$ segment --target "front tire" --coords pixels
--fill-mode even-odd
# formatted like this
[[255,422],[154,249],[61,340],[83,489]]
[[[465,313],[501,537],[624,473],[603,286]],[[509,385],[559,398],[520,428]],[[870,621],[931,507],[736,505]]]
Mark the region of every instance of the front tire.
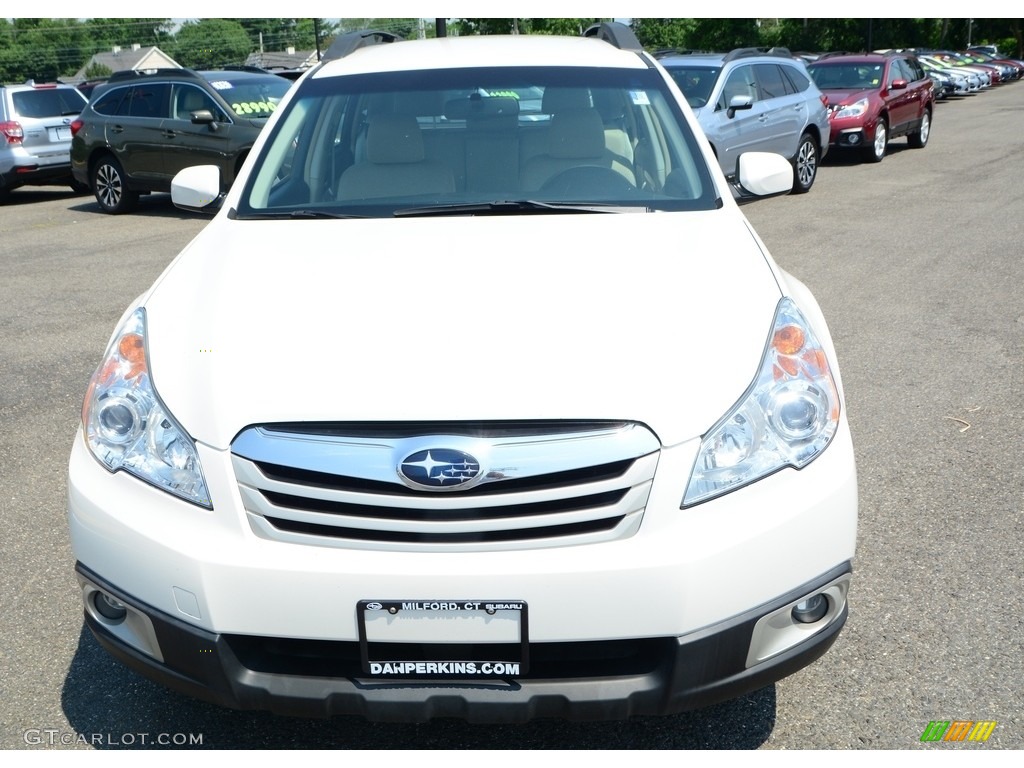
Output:
[[105,156],[99,160],[93,169],[92,176],[92,185],[97,201],[102,209],[109,214],[121,214],[129,212],[134,209],[138,201],[138,194],[128,188],[123,170],[117,160],[109,156]]
[[873,144],[865,149],[864,159],[868,162],[875,163],[881,162],[885,156],[888,142],[888,136],[887,123],[885,118],[879,118],[875,132],[875,138]]
[[792,194],[804,194],[810,190],[816,178],[820,159],[820,151],[816,140],[809,134],[804,134],[801,138],[796,155],[793,162],[794,168],[794,183],[792,189]]
[[908,135],[908,143],[911,148],[922,148],[926,146],[930,133],[930,111],[926,109],[922,116],[920,125],[918,130]]

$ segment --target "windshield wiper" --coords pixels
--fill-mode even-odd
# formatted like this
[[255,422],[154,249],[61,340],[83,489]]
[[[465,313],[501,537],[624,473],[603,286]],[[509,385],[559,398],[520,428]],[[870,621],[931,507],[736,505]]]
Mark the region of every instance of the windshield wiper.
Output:
[[394,217],[440,216],[451,215],[489,215],[512,214],[608,213],[627,211],[650,210],[643,206],[626,206],[610,203],[558,203],[529,200],[498,200],[487,202],[457,203],[401,209],[394,211]]
[[297,210],[286,210],[270,212],[249,213],[238,217],[246,219],[361,219],[370,217],[361,215],[342,213],[313,209],[299,209]]

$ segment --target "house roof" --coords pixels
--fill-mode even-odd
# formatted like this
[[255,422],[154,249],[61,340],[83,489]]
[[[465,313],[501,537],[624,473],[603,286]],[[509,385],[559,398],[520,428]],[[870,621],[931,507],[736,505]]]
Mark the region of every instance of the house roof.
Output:
[[99,64],[107,67],[114,72],[122,70],[156,68],[181,67],[178,63],[156,46],[133,46],[127,49],[116,47],[111,51],[94,54],[90,59],[75,75],[75,79],[85,79],[85,72],[92,66]]

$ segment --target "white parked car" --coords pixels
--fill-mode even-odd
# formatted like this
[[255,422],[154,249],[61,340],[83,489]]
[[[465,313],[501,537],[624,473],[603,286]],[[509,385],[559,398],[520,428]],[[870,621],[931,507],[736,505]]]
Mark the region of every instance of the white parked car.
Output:
[[737,188],[726,182],[689,108],[663,68],[621,25],[600,25],[579,39],[519,36],[396,41],[375,32],[345,37],[284,99],[225,197],[214,166],[185,169],[174,182],[176,204],[217,211],[213,220],[124,313],[90,384],[70,461],[69,523],[87,624],[102,645],[132,668],[177,690],[224,705],[302,715],[356,713],[375,720],[523,721],[532,718],[606,719],[693,709],[767,685],[821,657],[845,624],[857,522],[857,475],[835,352],[822,312],[806,287],[775,264],[733,197],[789,192],[794,171],[782,156],[752,152],[740,158]]

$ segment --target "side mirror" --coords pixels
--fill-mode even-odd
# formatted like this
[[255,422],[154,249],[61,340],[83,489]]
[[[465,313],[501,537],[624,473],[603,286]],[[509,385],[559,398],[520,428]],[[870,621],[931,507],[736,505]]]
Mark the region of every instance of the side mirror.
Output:
[[190,112],[190,123],[198,125],[210,125],[211,129],[216,130],[217,128],[217,122],[211,111],[206,109]]
[[736,111],[752,109],[753,103],[753,97],[746,95],[736,95],[730,101],[727,110],[727,115],[730,120],[735,116]]
[[218,167],[213,164],[187,167],[175,175],[171,184],[171,195],[174,205],[184,210],[203,213],[214,213],[219,209],[222,198],[220,187],[220,172]]
[[740,155],[737,162],[736,180],[734,187],[737,202],[746,203],[758,198],[783,194],[792,191],[794,179],[794,168],[787,159],[775,153],[761,152],[748,152]]

